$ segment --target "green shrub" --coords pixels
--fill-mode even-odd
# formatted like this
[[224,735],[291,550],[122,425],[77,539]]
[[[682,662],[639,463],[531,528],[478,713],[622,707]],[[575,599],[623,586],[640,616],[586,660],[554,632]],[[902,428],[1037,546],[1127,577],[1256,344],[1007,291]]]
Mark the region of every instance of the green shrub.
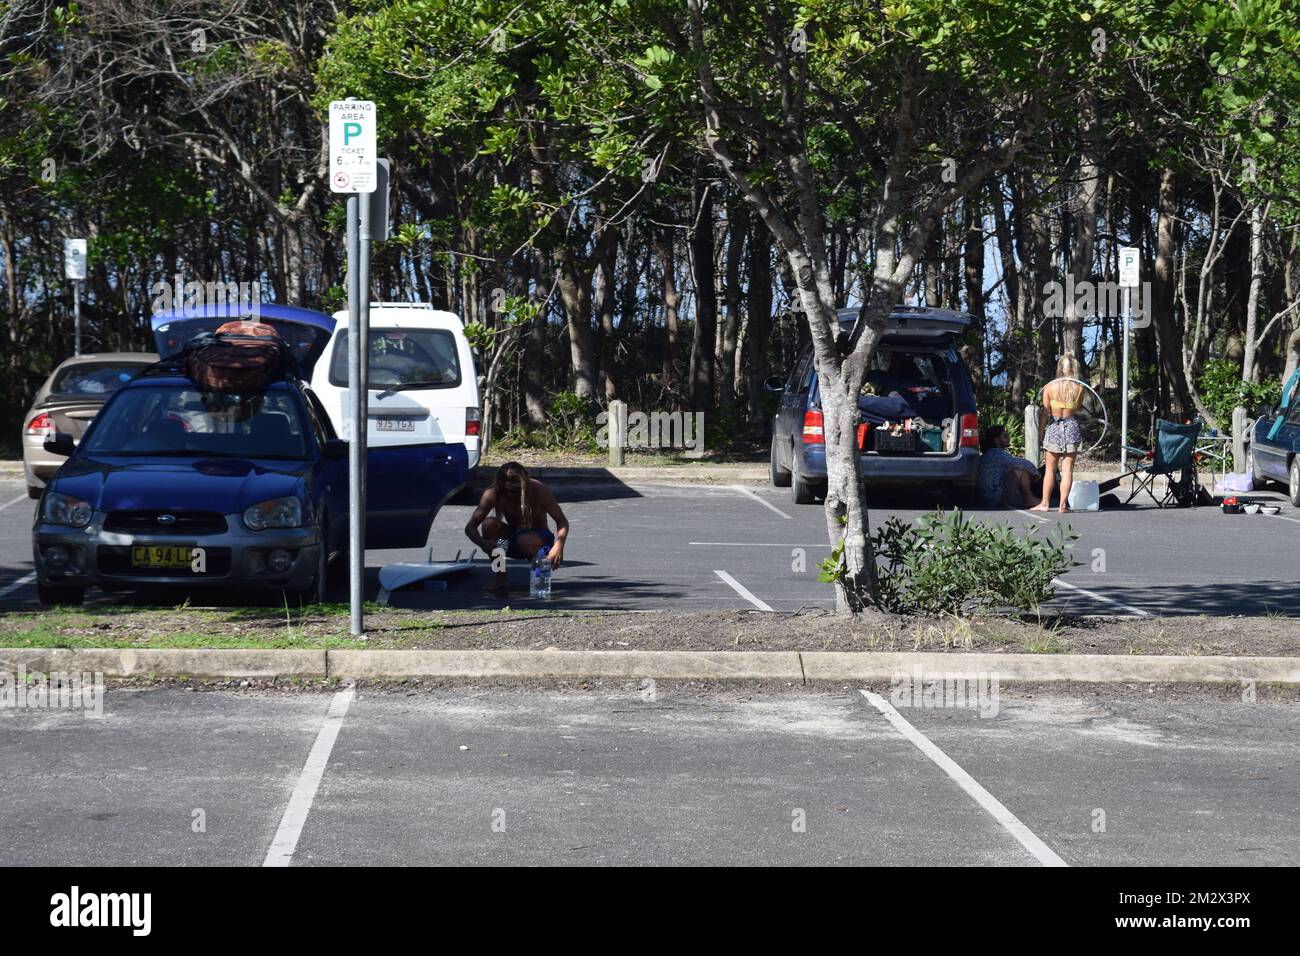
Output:
[[877,561],[883,609],[898,613],[956,613],[1007,608],[1033,612],[1055,595],[1052,579],[1076,564],[1067,547],[1078,535],[1058,525],[1047,538],[1036,538],[1036,527],[1021,535],[1008,525],[971,520],[956,510],[926,514],[912,525],[892,516],[871,535]]
[[1220,359],[1207,362],[1198,385],[1204,404],[1216,420],[1216,424],[1222,432],[1231,429],[1233,409],[1238,406],[1244,407],[1250,415],[1260,405],[1272,406],[1280,401],[1281,383],[1275,379],[1257,383],[1241,382],[1241,368],[1232,360]]

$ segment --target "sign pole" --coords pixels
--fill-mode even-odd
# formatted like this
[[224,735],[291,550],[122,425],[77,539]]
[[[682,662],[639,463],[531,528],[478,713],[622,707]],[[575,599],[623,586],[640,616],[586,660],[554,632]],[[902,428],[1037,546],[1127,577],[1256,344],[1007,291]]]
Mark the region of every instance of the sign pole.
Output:
[[1131,307],[1132,287],[1124,287],[1125,309],[1123,324],[1122,368],[1122,377],[1121,436],[1121,471],[1127,471],[1127,445],[1129,394],[1129,359],[1131,320],[1132,316]]
[[81,355],[82,350],[81,323],[80,296],[80,279],[74,280],[74,355]]
[[65,278],[73,280],[74,286],[74,355],[81,355],[81,342],[80,285],[87,275],[87,240],[82,237],[64,240],[64,256]]
[[1127,470],[1127,451],[1129,396],[1129,362],[1130,340],[1132,325],[1132,290],[1140,284],[1140,249],[1136,247],[1120,247],[1119,252],[1119,284],[1124,290],[1125,301],[1123,317],[1121,423],[1120,427],[1121,447],[1120,465],[1122,471]]
[[349,483],[349,588],[351,636],[364,638],[363,602],[364,598],[368,384],[368,337],[369,297],[370,195],[376,188],[376,104],[350,97],[346,100],[332,101],[329,107],[330,191],[346,194],[347,291],[348,301],[348,390],[350,402],[348,473]]
[[364,637],[363,605],[364,595],[364,497],[362,485],[365,456],[362,444],[365,434],[364,392],[359,389],[363,351],[360,337],[356,334],[360,315],[359,196],[354,193],[347,197],[346,222],[348,316],[348,375],[352,417],[349,447],[349,564],[351,636]]

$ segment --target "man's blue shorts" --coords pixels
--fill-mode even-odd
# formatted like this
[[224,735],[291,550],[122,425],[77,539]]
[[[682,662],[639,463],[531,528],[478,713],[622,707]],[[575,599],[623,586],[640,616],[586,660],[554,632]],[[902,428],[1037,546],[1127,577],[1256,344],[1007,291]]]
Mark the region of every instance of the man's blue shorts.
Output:
[[507,557],[517,559],[525,559],[525,555],[520,550],[518,542],[519,537],[526,533],[531,532],[539,536],[542,542],[542,549],[549,551],[555,541],[555,534],[548,529],[528,528],[517,529],[506,525],[505,532],[508,541],[507,552]]

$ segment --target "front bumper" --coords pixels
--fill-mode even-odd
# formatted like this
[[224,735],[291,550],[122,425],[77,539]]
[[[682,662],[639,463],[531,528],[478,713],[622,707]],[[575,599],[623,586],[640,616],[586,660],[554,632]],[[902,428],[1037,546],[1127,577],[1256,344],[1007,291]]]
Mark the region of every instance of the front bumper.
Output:
[[[129,533],[104,530],[105,513],[97,512],[88,527],[79,529],[39,522],[33,530],[33,555],[38,578],[41,584],[111,590],[180,587],[189,589],[228,588],[257,590],[306,589],[315,579],[322,544],[318,527],[311,527],[253,532],[244,528],[240,515],[226,515],[227,531],[217,534]],[[142,569],[132,566],[131,549],[134,545],[203,548],[203,570]],[[268,553],[279,548],[289,552],[292,559],[286,571],[272,571],[267,563]],[[50,548],[64,547],[69,558],[64,566],[49,560]]]

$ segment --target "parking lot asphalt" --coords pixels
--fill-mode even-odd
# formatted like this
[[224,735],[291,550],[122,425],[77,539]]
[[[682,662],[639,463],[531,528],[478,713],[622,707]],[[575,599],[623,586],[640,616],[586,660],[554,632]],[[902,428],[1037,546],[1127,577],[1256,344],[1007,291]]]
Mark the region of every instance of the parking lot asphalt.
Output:
[[[830,554],[822,507],[794,505],[783,491],[762,487],[603,483],[555,486],[572,526],[565,563],[554,579],[553,606],[574,608],[665,609],[703,610],[759,607],[785,611],[834,605],[830,587],[817,582],[817,563]],[[968,513],[1042,535],[1065,523],[1080,536],[1073,546],[1079,565],[1066,573],[1054,608],[1089,614],[1300,615],[1300,514],[1277,491],[1262,493],[1284,506],[1280,515],[1225,515],[1215,507],[1164,510],[1140,506],[1059,515],[976,508]],[[0,603],[34,603],[30,542],[31,505],[18,482],[0,482]],[[378,568],[395,561],[449,560],[474,548],[462,533],[472,507],[456,504],[440,511],[425,549],[368,552],[369,597],[379,593]],[[419,608],[480,608],[498,603],[480,593],[491,577],[483,554],[471,574],[449,579],[446,589],[406,589],[390,596],[393,606]],[[952,507],[941,494],[872,493],[869,501],[873,528],[893,514],[909,522],[935,507]],[[511,561],[512,606],[528,606],[526,565]],[[92,595],[93,602],[168,601],[167,595]],[[249,595],[212,595],[212,603],[248,603]]]
[[608,685],[588,690],[471,688],[403,691],[359,689],[299,693],[110,688],[101,720],[74,711],[0,710],[0,865],[572,864],[1296,865],[1300,851],[1300,705],[1156,691],[1001,691],[996,716],[965,709],[896,708],[907,732],[856,689],[713,689],[676,685],[644,689]]

